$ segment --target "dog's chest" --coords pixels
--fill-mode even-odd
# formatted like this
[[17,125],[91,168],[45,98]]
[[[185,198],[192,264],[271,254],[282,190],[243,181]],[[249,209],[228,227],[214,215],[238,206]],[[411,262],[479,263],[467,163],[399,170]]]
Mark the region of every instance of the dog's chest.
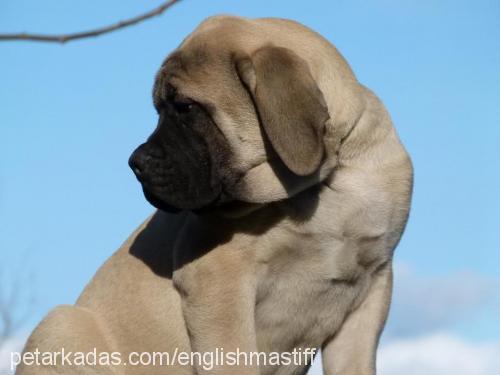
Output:
[[[356,260],[355,249],[342,241],[330,238],[314,242],[304,240],[303,247],[298,243],[284,248],[266,260],[260,268],[256,305],[256,325],[259,350],[270,351],[290,351],[294,348],[316,348],[337,331],[346,315],[356,303],[368,282],[366,278],[360,270]],[[325,241],[329,246],[321,245]]]

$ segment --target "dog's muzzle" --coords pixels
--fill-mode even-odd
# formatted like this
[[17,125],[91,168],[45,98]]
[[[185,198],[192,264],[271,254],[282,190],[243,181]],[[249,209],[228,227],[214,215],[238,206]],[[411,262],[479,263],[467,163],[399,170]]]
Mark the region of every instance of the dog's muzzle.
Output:
[[154,206],[164,211],[197,210],[215,204],[221,195],[222,191],[221,182],[211,160],[208,147],[204,139],[193,131],[185,128],[179,130],[177,126],[171,126],[167,134],[154,135],[145,143],[139,146],[132,154],[129,160],[129,165],[142,186],[146,199]]

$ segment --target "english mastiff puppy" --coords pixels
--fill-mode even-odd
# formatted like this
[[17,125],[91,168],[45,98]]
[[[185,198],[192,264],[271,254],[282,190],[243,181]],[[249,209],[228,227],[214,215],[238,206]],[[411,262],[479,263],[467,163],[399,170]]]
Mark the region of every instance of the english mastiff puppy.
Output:
[[[133,152],[129,162],[149,202],[159,210],[143,223],[95,275],[74,306],[58,306],[39,325],[29,339],[25,351],[42,351],[119,352],[123,361],[133,352],[237,352],[290,352],[320,347],[325,375],[374,375],[377,344],[387,316],[391,298],[393,253],[407,221],[412,188],[412,165],[382,103],[371,91],[359,83],[343,57],[326,39],[298,23],[282,19],[250,19],[228,16],[208,18],[164,61],[156,77],[153,95],[159,121],[150,138]],[[19,366],[17,374],[237,374],[241,375],[306,374],[311,358],[301,363],[219,365],[212,368],[196,362],[193,366],[174,364],[132,366],[128,363],[42,366]]]

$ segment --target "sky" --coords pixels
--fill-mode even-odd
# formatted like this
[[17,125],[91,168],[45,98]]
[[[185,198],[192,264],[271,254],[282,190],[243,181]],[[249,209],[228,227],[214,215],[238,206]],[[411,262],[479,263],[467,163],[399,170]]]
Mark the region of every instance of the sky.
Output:
[[[126,163],[131,152],[155,128],[156,116],[151,99],[152,80],[163,59],[207,16],[223,13],[252,17],[271,16],[295,19],[321,33],[341,51],[362,83],[374,90],[387,106],[399,134],[414,161],[415,175],[413,203],[407,229],[395,253],[395,286],[393,304],[379,352],[378,366],[380,375],[417,374],[493,375],[500,366],[500,171],[500,2],[496,0],[401,0],[277,1],[183,0],[160,17],[102,37],[62,45],[10,42],[0,42],[0,286],[6,296],[11,290],[22,291],[14,315],[20,321],[25,312],[30,313],[13,338],[0,351],[0,369],[5,365],[8,351],[18,348],[34,325],[55,305],[73,303],[94,272],[152,210]],[[0,32],[28,31],[50,33],[78,31],[111,23],[156,7],[161,1],[109,0],[105,1],[5,0],[0,3]],[[318,362],[309,373],[321,374]]]

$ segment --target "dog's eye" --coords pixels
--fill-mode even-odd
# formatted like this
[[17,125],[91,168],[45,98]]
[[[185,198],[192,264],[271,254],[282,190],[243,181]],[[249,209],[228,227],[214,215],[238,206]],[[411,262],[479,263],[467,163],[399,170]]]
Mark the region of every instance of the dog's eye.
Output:
[[194,102],[188,99],[178,99],[180,100],[175,100],[173,103],[174,108],[180,113],[186,113],[190,112],[193,108],[194,106]]

